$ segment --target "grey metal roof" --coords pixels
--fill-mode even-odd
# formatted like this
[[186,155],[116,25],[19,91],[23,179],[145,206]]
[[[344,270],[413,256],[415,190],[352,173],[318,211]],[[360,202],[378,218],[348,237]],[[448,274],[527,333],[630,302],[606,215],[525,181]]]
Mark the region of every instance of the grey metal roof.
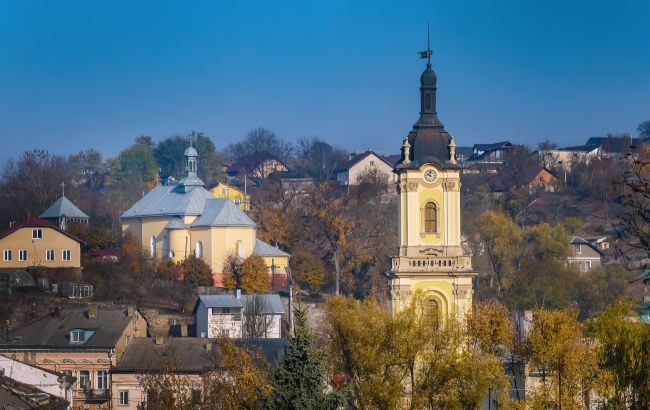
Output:
[[191,225],[194,227],[208,226],[215,227],[223,226],[240,227],[256,227],[256,223],[229,199],[213,198],[207,200],[202,213]]
[[189,225],[184,224],[181,218],[177,217],[173,217],[168,223],[165,227],[167,229],[185,229],[189,227]]
[[291,255],[263,241],[256,239],[253,251],[253,255],[258,256],[266,256],[285,257],[289,257]]
[[[217,368],[220,362],[219,357],[218,340],[203,338],[169,338],[164,340],[163,344],[155,344],[155,338],[135,338],[129,344],[123,356],[117,366],[110,371],[114,373],[125,373],[164,370],[172,370],[179,373],[194,373],[199,374]],[[285,350],[288,345],[287,340],[276,338],[272,339],[256,338],[254,339],[234,339],[234,345],[248,349],[259,350],[267,362],[276,362],[284,357]],[[174,369],[169,369],[170,365]]]
[[262,298],[265,311],[262,313],[271,314],[284,314],[285,312],[279,295],[275,294],[264,294],[242,295],[238,298],[234,295],[229,294],[225,295],[199,295],[199,301],[203,303],[207,308],[224,307],[243,307],[257,297]]
[[69,200],[64,196],[62,196],[56,201],[44,212],[38,217],[43,218],[57,218],[61,217],[74,218],[90,218]]
[[[97,309],[97,319],[89,319],[85,310],[74,310],[64,309],[56,316],[49,315],[33,321],[22,327],[10,332],[8,340],[4,337],[0,339],[0,350],[11,349],[19,350],[23,348],[60,349],[65,348],[77,350],[82,349],[103,349],[114,348],[124,331],[133,318],[128,316],[126,310],[120,309]],[[92,330],[96,332],[83,344],[70,345],[69,334],[72,329]]]
[[200,215],[203,211],[205,203],[208,199],[214,199],[214,196],[208,191],[202,187],[197,187],[186,193],[181,186],[160,186],[155,188],[148,193],[120,217],[125,219],[130,218],[161,216]]

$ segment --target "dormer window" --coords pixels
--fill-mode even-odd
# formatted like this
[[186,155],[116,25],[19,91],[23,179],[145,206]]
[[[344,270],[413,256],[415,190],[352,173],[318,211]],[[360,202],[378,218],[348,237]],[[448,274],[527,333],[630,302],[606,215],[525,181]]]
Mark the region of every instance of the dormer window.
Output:
[[42,239],[43,237],[43,230],[39,228],[40,229],[33,229],[32,232],[32,239]]
[[72,329],[70,333],[70,343],[82,344],[86,342],[86,338],[85,331],[82,329]]

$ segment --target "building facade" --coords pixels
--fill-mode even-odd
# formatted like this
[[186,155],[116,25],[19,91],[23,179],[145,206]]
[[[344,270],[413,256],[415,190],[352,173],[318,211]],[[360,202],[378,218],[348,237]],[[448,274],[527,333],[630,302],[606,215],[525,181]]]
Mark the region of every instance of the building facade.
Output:
[[415,292],[423,292],[434,314],[442,319],[452,314],[462,319],[472,306],[472,279],[475,275],[471,263],[471,255],[464,252],[461,242],[461,229],[460,182],[461,167],[457,165],[455,157],[456,144],[438,118],[436,108],[437,79],[429,61],[421,77],[420,97],[421,101],[420,117],[409,134],[403,141],[402,156],[395,169],[398,179],[399,205],[399,242],[398,255],[392,258],[392,270],[390,274],[390,301],[394,312],[409,302]]
[[243,211],[250,211],[250,195],[235,187],[224,183],[216,183],[208,186],[207,189],[217,198],[224,199],[228,199],[232,201]]
[[110,409],[111,370],[118,362],[124,353],[126,348],[135,338],[147,336],[147,323],[136,309],[99,309],[91,304],[87,310],[55,310],[51,315],[38,319],[10,332],[7,339],[0,342],[0,354],[9,358],[57,372],[76,379],[72,389],[72,408],[95,409]]
[[[256,254],[256,249],[271,247],[256,238],[256,223],[229,199],[215,198],[213,194],[206,189],[204,183],[197,175],[198,153],[191,145],[185,152],[186,170],[185,177],[176,185],[155,187],[121,216],[123,234],[130,234],[155,258],[180,262],[192,255],[202,259],[210,266],[214,275],[215,286],[221,285],[224,263],[229,255],[236,255],[242,259]],[[277,253],[274,258],[275,265],[279,267],[277,272],[273,272],[273,267],[269,265],[269,274],[287,275],[285,268],[288,264],[289,255]]]
[[14,225],[0,234],[0,269],[24,269],[32,267],[57,268],[80,268],[80,252],[82,241],[44,219],[36,218],[29,218],[22,222]]
[[368,149],[365,153],[353,155],[350,159],[339,167],[336,171],[336,179],[338,184],[345,186],[351,185],[354,186],[359,184],[359,177],[368,172],[374,171],[387,176],[389,182],[396,182],[396,177],[393,173],[393,164],[390,157],[384,157]]

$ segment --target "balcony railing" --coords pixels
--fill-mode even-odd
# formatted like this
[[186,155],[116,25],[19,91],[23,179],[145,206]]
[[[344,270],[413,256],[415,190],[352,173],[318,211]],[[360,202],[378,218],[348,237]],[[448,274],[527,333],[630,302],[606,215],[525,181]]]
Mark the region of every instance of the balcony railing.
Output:
[[467,271],[471,271],[471,256],[465,256],[438,257],[434,256],[413,257],[401,256],[392,258],[392,272],[444,272]]
[[73,391],[73,399],[78,401],[82,400],[88,402],[92,401],[95,402],[102,402],[110,399],[109,389],[79,389]]

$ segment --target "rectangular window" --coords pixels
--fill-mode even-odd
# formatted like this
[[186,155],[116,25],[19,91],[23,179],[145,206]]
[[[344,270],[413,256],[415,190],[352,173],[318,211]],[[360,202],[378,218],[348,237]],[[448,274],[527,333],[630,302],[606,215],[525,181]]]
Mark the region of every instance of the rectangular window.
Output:
[[12,259],[12,251],[10,250],[4,250],[4,261],[11,261]]
[[72,330],[70,334],[70,341],[73,343],[81,343],[85,342],[85,332],[82,330]]
[[55,250],[51,249],[47,249],[46,252],[46,260],[49,261],[54,261],[55,259]]
[[585,271],[587,271],[591,270],[592,265],[591,262],[592,261],[585,261]]
[[230,312],[230,308],[229,307],[226,307],[222,308],[222,313],[227,314],[231,313]]
[[88,389],[91,387],[90,380],[90,371],[86,370],[80,370],[79,373],[79,386],[83,389]]
[[19,260],[22,261],[27,261],[28,255],[28,254],[27,250],[19,250]]
[[119,393],[119,404],[122,405],[128,405],[129,403],[129,391],[127,390],[120,390]]
[[32,232],[32,239],[42,239],[43,237],[43,230],[41,229],[33,229]]
[[107,371],[97,371],[97,388],[100,389],[108,389],[108,375]]
[[574,246],[574,252],[577,254],[581,254],[581,245],[579,244],[575,245]]
[[67,249],[66,249],[62,251],[62,260],[66,261],[70,261],[71,259],[71,250]]
[[370,164],[371,167],[375,165],[373,159],[372,161],[371,159]]

